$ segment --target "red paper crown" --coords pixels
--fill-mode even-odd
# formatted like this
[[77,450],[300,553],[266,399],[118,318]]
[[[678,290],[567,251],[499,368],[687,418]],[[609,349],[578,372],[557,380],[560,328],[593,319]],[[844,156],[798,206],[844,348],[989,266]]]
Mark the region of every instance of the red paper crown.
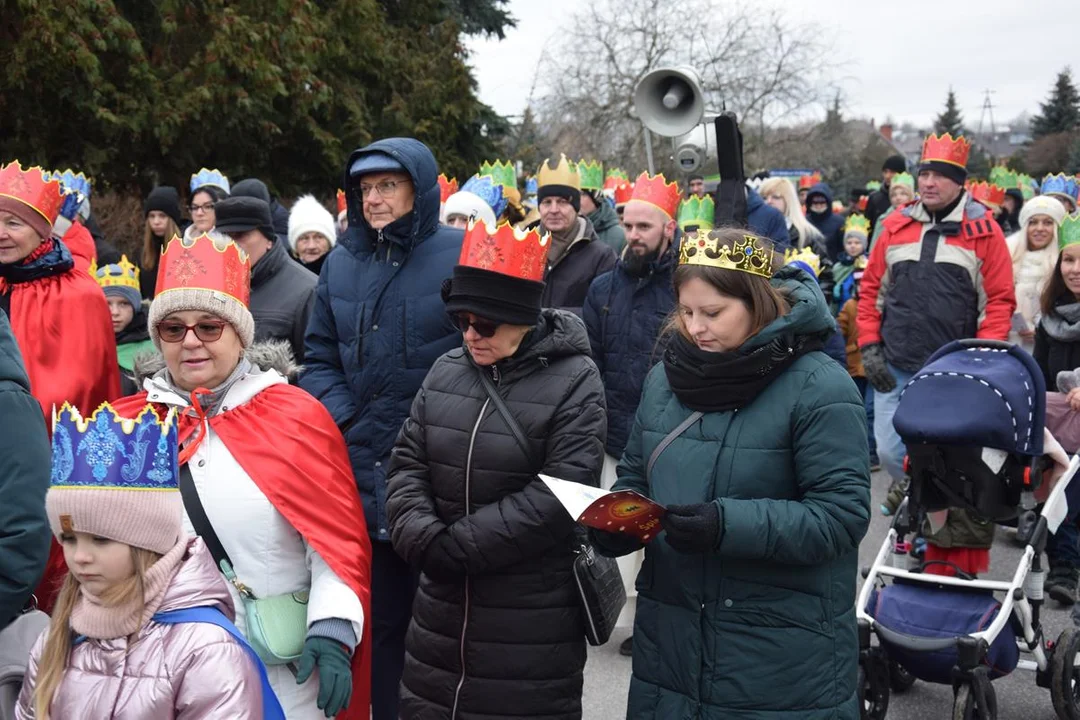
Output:
[[628,182],[624,182],[614,187],[614,200],[617,206],[624,204],[633,198],[634,185]]
[[48,179],[52,176],[37,165],[24,170],[17,159],[0,169],[0,195],[23,203],[44,218],[50,226],[54,224],[63,201],[63,192],[59,180]]
[[438,177],[438,182],[440,189],[440,202],[444,204],[450,196],[459,191],[459,186],[456,178],[448,179],[445,174],[440,174]]
[[337,212],[339,216],[347,210],[347,202],[346,195],[343,189],[338,189],[336,194]]
[[550,244],[550,235],[541,236],[536,230],[520,231],[505,223],[500,225],[491,233],[483,220],[471,223],[466,233],[458,265],[482,269],[518,278],[539,282],[543,281]]
[[234,243],[230,241],[220,250],[214,240],[204,234],[189,242],[175,235],[164,247],[159,265],[156,296],[178,290],[206,290],[227,295],[248,306],[250,297],[250,263],[246,254]]
[[801,190],[805,189],[807,190],[811,189],[814,185],[819,183],[823,180],[820,172],[811,173],[813,174],[800,176],[798,182],[798,189]]
[[1000,208],[1004,203],[1006,195],[1005,189],[996,185],[990,184],[984,181],[975,183],[969,181],[965,187],[974,199],[986,205],[990,205],[996,208]]
[[947,133],[941,136],[934,134],[928,136],[924,142],[921,163],[942,162],[965,168],[970,154],[971,144],[962,135],[954,139],[951,134]]
[[662,173],[651,178],[647,172],[643,172],[638,177],[633,187],[631,199],[647,202],[660,209],[671,219],[675,219],[681,198],[680,192],[676,182],[668,183]]

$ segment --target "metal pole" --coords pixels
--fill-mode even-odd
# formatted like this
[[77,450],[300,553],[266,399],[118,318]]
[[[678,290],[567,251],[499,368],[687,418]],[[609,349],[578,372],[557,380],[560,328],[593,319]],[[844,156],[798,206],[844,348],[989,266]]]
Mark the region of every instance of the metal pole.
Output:
[[651,134],[648,128],[643,123],[643,130],[647,159],[648,171],[651,177],[656,174],[653,154],[653,150],[651,142]]

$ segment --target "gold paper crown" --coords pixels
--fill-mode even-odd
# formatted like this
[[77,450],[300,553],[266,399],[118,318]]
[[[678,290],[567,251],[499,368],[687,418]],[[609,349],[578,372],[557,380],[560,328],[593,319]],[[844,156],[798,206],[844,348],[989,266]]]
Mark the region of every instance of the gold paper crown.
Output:
[[699,265],[740,271],[768,278],[772,276],[775,253],[771,241],[751,235],[743,235],[729,244],[725,237],[731,237],[730,231],[711,230],[687,234],[681,243],[679,265]]
[[538,187],[542,188],[551,185],[558,185],[565,186],[581,191],[580,179],[575,165],[570,163],[563,153],[558,163],[553,169],[550,165],[550,159],[546,159],[538,171]]
[[845,236],[851,232],[856,232],[868,237],[870,233],[870,223],[868,219],[862,215],[852,213],[848,218],[843,228],[843,232]]
[[808,247],[805,247],[800,250],[790,249],[786,250],[784,256],[784,265],[789,265],[795,263],[799,263],[805,266],[811,270],[815,278],[819,275],[821,263],[819,256]]
[[[99,268],[96,263],[96,258],[92,260],[88,272],[98,283],[102,288],[109,287],[130,287],[141,292],[139,269],[127,259],[126,255],[123,255],[119,263],[115,263],[121,270],[120,274],[107,273],[98,277]],[[102,268],[109,268],[111,265],[106,265]]]

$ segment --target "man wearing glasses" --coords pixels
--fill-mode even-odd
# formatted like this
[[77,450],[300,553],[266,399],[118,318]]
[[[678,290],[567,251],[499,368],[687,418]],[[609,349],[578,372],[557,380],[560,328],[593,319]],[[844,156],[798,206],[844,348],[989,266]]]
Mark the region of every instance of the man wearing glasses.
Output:
[[440,194],[435,159],[427,146],[412,138],[388,138],[351,153],[344,177],[349,227],[328,256],[318,282],[315,305],[306,336],[306,367],[299,384],[323,402],[345,435],[372,542],[372,707],[374,720],[398,720],[398,689],[404,664],[404,638],[410,619],[417,574],[393,552],[386,513],[386,469],[394,442],[426,374],[437,357],[461,344],[461,336],[446,313],[441,294],[442,282],[450,277],[461,253],[464,231],[439,224]]

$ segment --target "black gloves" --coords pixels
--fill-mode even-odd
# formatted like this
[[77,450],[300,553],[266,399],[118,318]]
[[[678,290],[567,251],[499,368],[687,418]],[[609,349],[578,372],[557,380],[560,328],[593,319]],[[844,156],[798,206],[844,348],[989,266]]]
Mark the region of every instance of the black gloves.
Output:
[[867,379],[874,390],[883,393],[892,392],[896,387],[896,380],[888,368],[883,346],[879,343],[872,343],[860,348]]
[[721,520],[719,504],[715,501],[701,504],[676,506],[668,506],[665,513],[661,519],[661,523],[666,532],[666,542],[676,551],[687,554],[697,554],[715,551],[719,544],[722,536]]
[[458,549],[451,539],[447,530],[442,530],[431,540],[426,548],[421,570],[432,579],[444,583],[459,582],[464,580],[466,574],[463,564],[456,558]]
[[644,547],[643,543],[634,536],[622,533],[609,532],[590,528],[588,532],[589,540],[601,555],[616,558],[631,554]]

